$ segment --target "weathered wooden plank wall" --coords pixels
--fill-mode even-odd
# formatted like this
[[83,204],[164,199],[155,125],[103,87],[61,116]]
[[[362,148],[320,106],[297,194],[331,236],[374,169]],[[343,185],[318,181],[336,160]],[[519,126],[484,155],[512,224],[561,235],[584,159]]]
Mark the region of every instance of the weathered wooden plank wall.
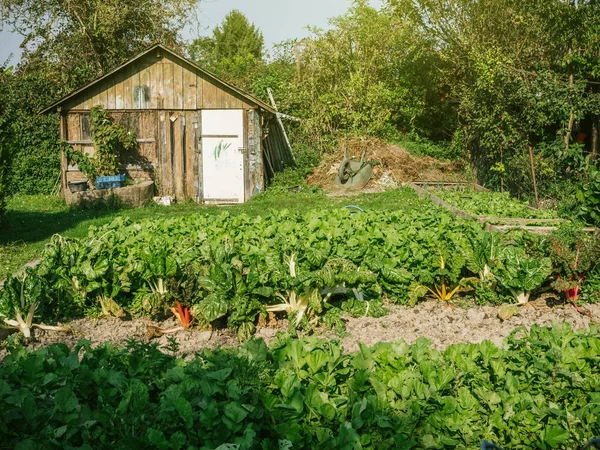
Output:
[[214,80],[183,60],[169,54],[158,56],[157,50],[148,54],[87,89],[66,102],[64,110],[88,110],[97,105],[101,105],[107,109],[127,110],[146,109],[185,110],[210,109],[246,109],[253,108],[245,98],[226,86]]
[[[137,154],[131,155],[126,164],[128,174],[135,180],[155,179],[157,189],[161,195],[171,195],[181,198],[202,199],[202,184],[201,111],[159,111],[145,110],[143,111],[112,111],[111,115],[115,121],[136,133],[139,146]],[[246,110],[245,115],[245,127],[244,144],[246,156],[245,161],[245,194],[247,199],[265,190],[265,173],[263,155],[261,117],[256,110]],[[92,155],[94,151],[91,140],[83,138],[81,134],[82,117],[90,115],[86,112],[70,113],[65,116],[65,138],[76,149]],[[66,172],[65,182],[84,180],[85,176],[72,168]]]
[[[156,49],[74,96],[63,104],[65,138],[76,148],[87,153],[93,153],[93,147],[88,137],[82,135],[82,120],[93,106],[100,105],[108,109],[115,120],[135,132],[138,139],[140,164],[127,163],[127,171],[135,180],[153,177],[159,194],[199,200],[203,199],[202,174],[202,134],[201,109],[244,109],[244,144],[246,155],[244,164],[246,184],[246,199],[264,190],[263,130],[261,116],[255,105],[242,95],[187,62],[161,50]],[[279,136],[273,136],[270,143],[274,153],[270,158],[277,169],[281,164]],[[66,170],[65,182],[85,179],[84,175],[75,170]]]
[[254,110],[248,111],[247,132],[247,150],[248,174],[246,188],[246,199],[264,191],[264,173],[262,153],[262,135],[260,119],[260,115]]
[[[138,140],[138,149],[127,158],[126,163],[127,171],[134,180],[148,180],[152,178],[152,172],[151,168],[157,158],[157,117],[157,111],[147,111],[125,112],[120,111],[111,113],[112,119],[135,132]],[[71,113],[65,115],[65,125],[64,138],[71,144],[74,149],[81,151],[91,156],[95,151],[91,140],[82,136],[82,117],[89,116],[89,113]],[[78,171],[66,169],[66,182],[82,180],[86,178]]]

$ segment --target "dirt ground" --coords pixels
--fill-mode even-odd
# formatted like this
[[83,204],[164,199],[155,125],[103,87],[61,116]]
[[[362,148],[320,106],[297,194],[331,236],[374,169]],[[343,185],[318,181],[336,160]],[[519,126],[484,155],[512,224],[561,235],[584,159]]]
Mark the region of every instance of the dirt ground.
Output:
[[[341,339],[345,351],[358,350],[358,342],[371,346],[379,342],[393,342],[401,339],[413,344],[420,336],[429,339],[435,348],[442,349],[454,343],[478,343],[486,339],[501,347],[505,337],[518,327],[536,324],[549,326],[554,322],[569,322],[575,329],[588,328],[591,322],[600,322],[600,305],[586,305],[591,317],[579,314],[572,305],[554,304],[555,300],[551,298],[537,300],[519,309],[519,313],[504,322],[498,316],[499,308],[491,306],[466,308],[442,304],[436,301],[426,301],[413,308],[394,305],[389,305],[389,314],[381,318],[347,318],[347,335]],[[167,328],[175,326],[175,322],[171,320],[160,324],[145,320],[93,319],[81,319],[68,324],[74,331],[69,334],[36,330],[29,348],[34,349],[60,342],[72,347],[81,339],[89,339],[95,346],[106,341],[118,345],[124,345],[128,339],[148,340],[147,333],[149,325]],[[230,347],[239,345],[235,334],[229,330],[200,331],[196,330],[186,330],[171,335],[179,344],[179,354],[193,354],[205,348]],[[283,327],[258,327],[257,335],[269,343]],[[152,341],[164,346],[169,343],[166,335]],[[330,332],[323,331],[326,337],[339,339]],[[0,350],[0,361],[6,354],[6,350]]]
[[327,191],[336,192],[343,189],[335,184],[335,176],[344,157],[345,148],[348,152],[348,155],[360,159],[363,153],[366,152],[366,160],[378,163],[373,166],[373,176],[369,182],[362,191],[377,191],[398,186],[404,182],[423,180],[430,181],[463,181],[458,173],[460,169],[450,162],[441,161],[431,157],[416,157],[403,148],[398,146],[389,144],[377,138],[355,138],[340,141],[339,149],[336,154],[325,156],[322,162],[307,179],[308,183],[322,187]]

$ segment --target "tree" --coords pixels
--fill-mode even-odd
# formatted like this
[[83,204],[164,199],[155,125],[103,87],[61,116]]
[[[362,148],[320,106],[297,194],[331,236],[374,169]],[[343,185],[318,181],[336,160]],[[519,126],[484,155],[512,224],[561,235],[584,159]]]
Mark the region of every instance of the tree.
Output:
[[177,48],[179,32],[191,18],[189,12],[199,0],[0,0],[0,21],[23,36],[21,62],[15,70],[4,74],[0,91],[0,125],[2,129],[2,157],[9,153],[11,163],[5,178],[5,189],[10,193],[38,194],[51,192],[59,174],[58,119],[56,114],[38,115],[39,111],[59,97],[88,82],[131,57],[155,41]]
[[224,19],[222,23],[214,28],[212,36],[196,38],[188,48],[188,52],[191,58],[207,69],[245,89],[249,89],[253,81],[264,66],[263,56],[264,50],[264,41],[263,36],[259,29],[247,19],[245,15],[237,10],[232,10]]
[[122,62],[150,44],[159,41],[170,46],[177,46],[179,32],[190,19],[190,13],[197,0],[0,0],[0,20],[25,37],[22,43],[23,55],[20,69],[32,72],[46,71],[68,89],[74,88]]
[[407,132],[416,131],[429,135],[446,127],[439,110],[445,107],[441,101],[443,95],[437,82],[440,62],[430,42],[416,30],[412,29],[404,18],[392,15],[388,9],[378,10],[370,6],[367,1],[359,0],[354,2],[347,13],[330,21],[331,28],[327,30],[313,29],[310,37],[294,43],[291,51],[295,64],[295,77],[289,93],[292,112],[305,119],[304,127],[317,143],[325,136],[334,136],[342,134],[372,134],[386,137],[399,131]]
[[[598,101],[587,82],[596,76],[592,70],[580,70],[586,66],[590,69],[599,52],[597,33],[600,18],[597,1],[527,0],[387,0],[397,15],[409,17],[415,29],[432,38],[441,58],[446,62],[442,79],[449,92],[449,99],[454,104],[458,122],[457,135],[471,155],[481,181],[500,188],[506,173],[510,191],[521,193],[528,176],[529,159],[525,152],[531,146],[543,146],[557,134],[565,137],[568,147],[574,122],[592,112]],[[562,162],[554,159],[544,172],[555,178]],[[586,64],[576,64],[584,59]]]

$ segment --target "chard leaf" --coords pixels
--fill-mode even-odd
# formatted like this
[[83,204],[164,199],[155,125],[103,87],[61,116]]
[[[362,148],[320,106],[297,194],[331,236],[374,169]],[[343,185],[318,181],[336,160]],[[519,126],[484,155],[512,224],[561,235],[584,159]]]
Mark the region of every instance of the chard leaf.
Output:
[[205,297],[201,302],[194,306],[194,315],[202,315],[209,323],[225,316],[228,311],[228,303],[223,297],[223,296],[216,293],[212,293]]

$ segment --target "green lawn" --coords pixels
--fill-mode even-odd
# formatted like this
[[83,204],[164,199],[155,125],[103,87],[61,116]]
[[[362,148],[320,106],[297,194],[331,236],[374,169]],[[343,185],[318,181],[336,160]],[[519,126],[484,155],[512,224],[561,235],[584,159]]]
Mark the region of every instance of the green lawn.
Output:
[[151,206],[135,209],[105,210],[78,210],[68,208],[60,197],[50,196],[15,196],[9,199],[6,217],[8,227],[0,231],[0,280],[7,274],[14,272],[30,261],[38,257],[51,236],[58,233],[68,237],[80,238],[86,236],[90,226],[105,224],[120,216],[126,216],[135,221],[153,217],[182,216],[194,213],[216,214],[226,210],[234,214],[241,213],[252,215],[259,215],[271,209],[288,209],[296,211],[305,211],[316,208],[332,209],[345,207],[347,205],[356,205],[366,210],[392,210],[417,208],[429,205],[428,201],[419,199],[413,191],[408,188],[374,194],[365,194],[349,197],[329,197],[322,193],[305,192],[295,193],[269,193],[261,195],[242,205],[226,206],[207,206],[189,202],[173,205],[169,207]]

